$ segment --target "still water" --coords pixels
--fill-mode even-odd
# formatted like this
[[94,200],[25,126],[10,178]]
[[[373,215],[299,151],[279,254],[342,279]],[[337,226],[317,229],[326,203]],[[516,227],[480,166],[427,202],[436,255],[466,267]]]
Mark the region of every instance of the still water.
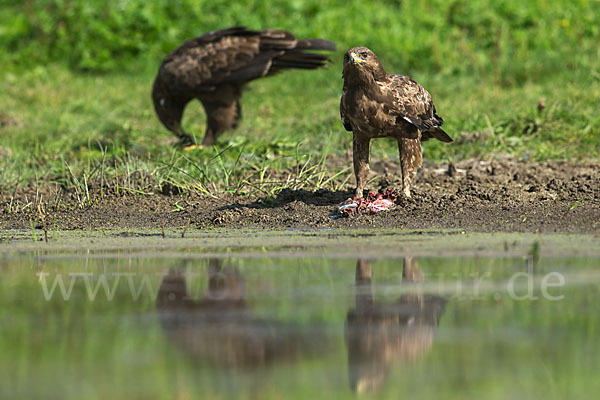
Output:
[[[597,398],[600,388],[597,375],[600,364],[600,257],[594,255],[545,256],[546,245],[521,237],[527,249],[532,242],[535,252],[475,250],[468,255],[468,237],[460,253],[384,255],[338,254],[320,257],[313,252],[283,254],[264,248],[259,252],[212,251],[209,256],[192,241],[184,249],[120,250],[55,251],[51,248],[0,252],[0,398],[120,399],[127,398],[204,399],[357,398],[433,398],[437,399],[494,398]],[[441,240],[436,236],[422,240]]]

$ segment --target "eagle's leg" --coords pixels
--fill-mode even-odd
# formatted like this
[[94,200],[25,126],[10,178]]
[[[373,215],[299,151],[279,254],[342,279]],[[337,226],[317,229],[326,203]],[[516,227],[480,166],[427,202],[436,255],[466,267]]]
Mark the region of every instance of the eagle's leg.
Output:
[[418,267],[418,263],[414,260],[412,256],[406,256],[403,261],[402,282],[424,282],[424,276]]
[[354,169],[357,185],[355,194],[357,198],[363,198],[363,191],[368,177],[369,171],[370,138],[361,136],[354,133],[353,138],[353,161]]
[[202,142],[202,146],[209,146],[213,145],[216,141],[217,134],[216,136],[214,133],[212,128],[208,125]]
[[224,121],[222,117],[222,109],[214,107],[205,107],[206,111],[207,120],[206,124],[207,124],[205,135],[202,142],[202,146],[210,146],[215,144],[217,138],[222,132],[226,130],[224,126]]
[[373,300],[371,290],[371,279],[372,275],[370,262],[363,259],[358,259],[356,264],[355,279],[356,290],[355,299],[356,309],[360,311],[368,311],[373,304]]
[[213,145],[216,141],[217,137],[225,131],[236,129],[241,115],[241,108],[238,97],[215,102],[203,102],[205,108],[207,119],[207,127],[204,139],[203,140],[202,145],[206,146]]
[[402,175],[402,189],[404,194],[407,198],[411,197],[412,182],[417,170],[422,165],[422,151],[420,141],[420,139],[407,139],[403,138],[398,140],[399,155]]

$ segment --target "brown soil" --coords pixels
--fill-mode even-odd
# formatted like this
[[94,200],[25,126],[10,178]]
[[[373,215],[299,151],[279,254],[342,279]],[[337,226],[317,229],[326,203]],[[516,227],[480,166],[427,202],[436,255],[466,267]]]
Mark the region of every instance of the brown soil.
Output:
[[[495,160],[490,162],[465,161],[452,165],[426,166],[418,173],[413,199],[400,198],[394,208],[374,215],[361,214],[337,219],[330,217],[336,206],[352,195],[352,188],[349,184],[344,191],[331,191],[283,190],[273,199],[265,201],[261,198],[227,194],[208,196],[195,193],[174,194],[168,187],[163,187],[162,193],[150,196],[110,194],[110,190],[104,189],[104,196],[100,197],[98,187],[92,186],[91,205],[81,207],[76,194],[54,186],[18,189],[16,193],[0,192],[0,226],[4,229],[30,229],[31,222],[42,227],[35,199],[41,199],[48,229],[149,228],[160,228],[164,221],[166,227],[184,226],[191,219],[190,228],[225,227],[304,228],[400,227],[411,229],[448,228],[483,231],[565,232],[592,233],[600,232],[600,166],[590,163],[574,165],[565,163],[533,163]],[[389,187],[401,188],[397,178],[398,166],[392,163],[375,162],[371,164],[373,178],[368,187],[373,190]],[[67,206],[54,207],[61,202]]]

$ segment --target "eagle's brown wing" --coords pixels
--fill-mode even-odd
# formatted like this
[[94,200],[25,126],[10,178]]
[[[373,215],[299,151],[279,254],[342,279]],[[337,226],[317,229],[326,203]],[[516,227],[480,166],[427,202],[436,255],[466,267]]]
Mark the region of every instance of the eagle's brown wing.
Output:
[[340,114],[342,123],[346,131],[353,131],[353,128],[349,120],[346,116],[346,112],[344,104],[345,104],[345,98],[347,91],[347,85],[345,79],[344,81],[342,95],[340,102]]
[[256,65],[257,68],[265,68],[265,62],[261,63],[256,59],[260,52],[260,36],[258,32],[239,27],[219,31],[211,32],[204,35],[187,41],[177,48],[166,57],[161,66],[159,74],[168,82],[171,89],[187,91],[191,90],[198,91],[211,91],[217,86],[232,78],[233,73],[251,65]]
[[388,75],[388,93],[392,93],[394,110],[398,113],[398,118],[402,118],[420,130],[422,134],[421,140],[427,140],[431,138],[435,138],[444,142],[451,142],[453,141],[441,128],[444,122],[442,118],[438,116],[430,94],[419,84],[410,77],[401,75]]
[[211,32],[186,42],[177,48],[164,59],[160,72],[167,80],[172,82],[171,87],[179,86],[181,90],[210,91],[220,85],[228,83],[241,84],[260,77],[273,74],[284,68],[304,68],[313,69],[324,65],[329,58],[325,55],[305,52],[308,50],[335,50],[335,44],[326,40],[316,39],[297,40],[291,33],[278,30],[254,31],[239,26],[227,29]]

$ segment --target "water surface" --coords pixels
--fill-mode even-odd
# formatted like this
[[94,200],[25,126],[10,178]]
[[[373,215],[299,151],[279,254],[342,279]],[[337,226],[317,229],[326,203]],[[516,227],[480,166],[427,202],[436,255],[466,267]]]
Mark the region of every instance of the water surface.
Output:
[[0,398],[180,398],[383,398],[594,398],[600,389],[596,376],[600,354],[599,334],[600,262],[594,237],[519,235],[473,235],[457,233],[345,233],[311,232],[272,232],[263,237],[245,232],[193,233],[185,240],[136,234],[72,237],[64,233],[48,244],[35,243],[13,232],[13,241],[0,247]]

